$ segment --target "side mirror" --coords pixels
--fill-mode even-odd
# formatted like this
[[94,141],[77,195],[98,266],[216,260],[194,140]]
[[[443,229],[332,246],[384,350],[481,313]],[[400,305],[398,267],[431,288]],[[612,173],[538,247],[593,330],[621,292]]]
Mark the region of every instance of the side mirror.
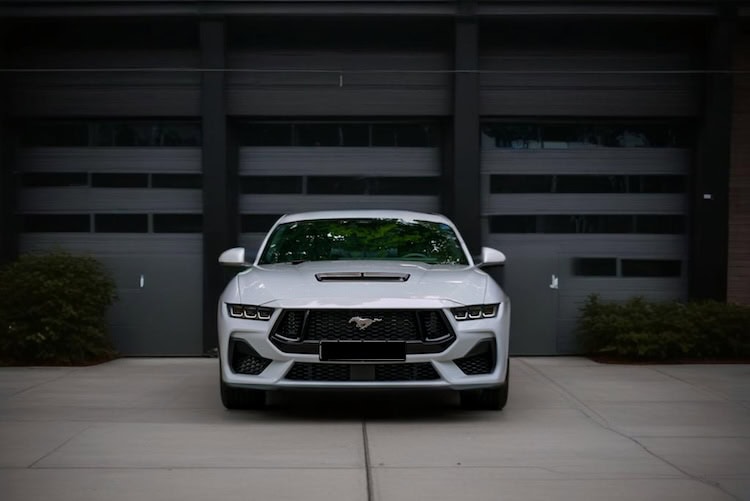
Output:
[[491,248],[487,247],[483,247],[481,251],[480,261],[477,264],[478,267],[482,268],[494,266],[500,266],[504,264],[506,260],[506,256],[501,251]]
[[222,253],[219,258],[219,263],[226,266],[241,267],[248,267],[250,264],[245,261],[245,247],[236,247],[227,250]]

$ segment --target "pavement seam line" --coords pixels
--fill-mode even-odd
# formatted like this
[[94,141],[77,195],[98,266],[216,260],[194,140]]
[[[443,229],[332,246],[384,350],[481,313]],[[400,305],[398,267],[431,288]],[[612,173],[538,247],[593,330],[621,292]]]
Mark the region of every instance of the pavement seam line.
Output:
[[362,419],[362,432],[365,469],[366,477],[366,483],[367,501],[373,501],[374,499],[370,452],[369,449],[369,439],[367,431],[366,419]]
[[[644,444],[637,439],[615,428],[602,416],[577,397],[569,390],[537,368],[525,361],[520,361],[526,365],[558,389],[579,408],[582,414],[604,429],[616,434],[634,443],[648,454],[656,459],[665,463],[688,478],[718,490],[723,493],[738,501],[742,501],[741,498],[724,489],[719,482],[707,479],[691,473],[652,451]],[[594,418],[595,415],[598,419]]]
[[657,368],[653,368],[652,370],[657,373],[687,385],[695,389],[700,392],[714,397],[718,397],[720,400],[734,404],[738,402],[732,401],[731,397],[719,391],[713,390],[707,387],[702,386],[681,378],[677,376],[664,371],[663,369]]
[[18,396],[44,385],[58,381],[74,373],[78,372],[83,368],[79,367],[71,367],[70,370],[66,370],[60,375],[44,381],[41,381],[28,387],[22,389],[18,391],[11,394],[10,397],[14,397]]
[[93,427],[93,425],[87,426],[75,433],[63,442],[53,449],[36,460],[31,463],[26,469],[34,469],[36,465],[50,456],[65,446],[73,440],[79,436]]

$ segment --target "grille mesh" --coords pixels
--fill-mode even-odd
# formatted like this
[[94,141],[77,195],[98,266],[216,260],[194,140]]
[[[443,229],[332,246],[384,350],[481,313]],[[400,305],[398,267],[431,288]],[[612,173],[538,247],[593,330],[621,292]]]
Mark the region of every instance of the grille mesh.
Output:
[[465,375],[474,375],[487,374],[491,373],[494,368],[492,353],[487,352],[460,359],[454,360],[454,362]]
[[[365,311],[343,310],[311,310],[309,316],[305,336],[306,340],[403,340],[407,341],[419,339],[419,330],[414,312],[404,311],[377,311],[371,310]],[[375,320],[365,329],[359,329],[351,318],[355,317],[365,318]]]
[[233,340],[230,346],[231,354],[231,365],[232,369],[235,373],[249,375],[258,375],[264,371],[272,361],[262,357],[244,341]]
[[267,368],[271,361],[263,358],[251,356],[247,356],[239,361],[234,368],[235,373],[250,375],[257,375],[263,372]]
[[[297,362],[287,374],[285,379],[304,381],[425,381],[439,379],[439,375],[430,363],[397,364],[369,364],[365,365],[312,363]],[[352,376],[355,371],[357,373],[356,377]]]
[[[290,340],[318,341],[323,340],[365,340],[388,341],[430,341],[448,339],[454,334],[441,310],[308,310],[285,310],[273,330],[274,337]],[[372,321],[365,328],[359,329],[355,317]]]

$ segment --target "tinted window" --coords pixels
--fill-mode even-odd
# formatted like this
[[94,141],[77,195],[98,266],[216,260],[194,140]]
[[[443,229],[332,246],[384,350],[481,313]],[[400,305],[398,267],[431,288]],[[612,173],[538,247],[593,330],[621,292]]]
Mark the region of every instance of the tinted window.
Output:
[[190,189],[202,189],[202,176],[199,174],[152,174],[152,188],[159,188]]
[[623,259],[621,263],[623,277],[679,277],[681,274],[681,261],[675,260],[639,259]]
[[491,175],[490,182],[490,193],[685,193],[685,177],[676,175],[634,175],[628,176],[620,175]]
[[246,233],[265,233],[269,231],[281,216],[282,215],[270,214],[263,214],[257,215],[243,215],[241,218],[241,232]]
[[573,275],[578,276],[617,276],[617,262],[616,258],[574,258],[572,261]]
[[202,215],[198,214],[154,214],[153,221],[154,232],[159,233],[198,233],[202,232]]
[[56,187],[79,186],[88,186],[88,174],[79,172],[75,173],[69,172],[41,172],[39,173],[26,173],[21,176],[21,184],[25,187]]
[[21,135],[20,142],[22,146],[29,147],[79,147],[88,146],[89,142],[89,135],[88,124],[83,122],[50,121],[52,122],[34,122],[25,124],[21,128]]
[[300,176],[244,176],[240,178],[240,185],[241,193],[248,194],[287,194],[302,193],[303,183],[303,178]]
[[437,145],[437,140],[434,128],[428,124],[372,124],[372,146],[397,147],[432,147]]
[[246,123],[239,126],[239,141],[242,146],[291,146],[293,137],[291,124],[257,123]]
[[21,231],[26,233],[35,232],[90,232],[90,220],[89,215],[85,214],[59,215],[48,215],[27,215],[21,216]]
[[107,173],[105,174],[92,174],[91,182],[93,187],[116,188],[143,188],[148,187],[148,174],[116,173]]
[[94,227],[96,232],[127,233],[143,233],[148,232],[148,216],[145,214],[95,214]]

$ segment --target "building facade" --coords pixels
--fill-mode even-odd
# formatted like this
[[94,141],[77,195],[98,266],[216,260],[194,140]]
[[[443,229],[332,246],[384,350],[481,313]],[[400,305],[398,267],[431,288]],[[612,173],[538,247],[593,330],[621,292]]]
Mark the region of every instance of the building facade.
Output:
[[501,1],[464,0],[340,1],[77,1],[5,0],[0,5],[0,245],[4,261],[24,252],[61,249],[97,256],[115,276],[120,299],[109,315],[116,347],[127,355],[198,355],[216,346],[215,302],[228,277],[216,262],[223,249],[243,244],[252,254],[277,216],[288,212],[336,208],[396,208],[445,213],[457,223],[473,252],[485,244],[505,251],[509,264],[495,272],[513,299],[512,351],[516,354],[576,354],[575,325],[580,305],[592,293],[617,300],[639,295],[652,299],[716,299],[750,304],[750,8],[742,2],[697,0]]

